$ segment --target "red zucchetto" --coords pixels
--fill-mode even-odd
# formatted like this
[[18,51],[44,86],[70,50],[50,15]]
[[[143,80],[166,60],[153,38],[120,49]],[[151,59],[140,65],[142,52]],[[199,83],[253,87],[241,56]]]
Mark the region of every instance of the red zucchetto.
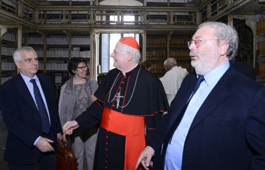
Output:
[[131,47],[139,50],[139,46],[137,41],[132,37],[123,37],[125,38],[121,38],[119,41]]

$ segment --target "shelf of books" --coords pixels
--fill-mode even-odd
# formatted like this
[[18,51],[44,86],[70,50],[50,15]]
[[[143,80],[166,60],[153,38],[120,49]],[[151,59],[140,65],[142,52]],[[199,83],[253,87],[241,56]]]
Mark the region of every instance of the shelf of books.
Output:
[[159,77],[161,77],[165,72],[163,63],[167,58],[167,43],[166,36],[164,35],[149,35],[148,37],[147,35],[146,53],[146,60],[151,62],[152,64],[152,68],[151,72],[155,74]]
[[188,36],[182,36],[184,37],[176,36],[175,37],[171,37],[170,44],[169,57],[174,57],[177,61],[177,65],[187,69],[188,72],[192,71],[192,69],[190,63],[190,57],[189,55],[190,51],[188,47],[188,43],[189,39]]
[[2,36],[1,49],[1,65],[0,74],[1,80],[0,84],[2,84],[13,77],[17,74],[17,70],[12,56],[13,56],[13,52],[15,51],[16,47],[16,34],[7,32]]
[[265,16],[260,16],[260,17],[256,24],[257,43],[257,55],[258,53],[257,62],[257,76],[256,80],[259,82],[264,84],[265,86]]
[[189,71],[193,70],[192,69],[190,63],[190,59],[189,54],[190,50],[188,48],[187,43],[189,39],[188,36],[178,36],[180,37],[172,36],[170,39],[169,43],[167,43],[167,35],[151,35],[147,36],[146,53],[146,59],[152,63],[152,69],[151,71],[157,75],[159,77],[163,76],[166,72],[164,68],[164,62],[168,57],[172,57],[176,59],[177,61],[178,66],[185,68]]

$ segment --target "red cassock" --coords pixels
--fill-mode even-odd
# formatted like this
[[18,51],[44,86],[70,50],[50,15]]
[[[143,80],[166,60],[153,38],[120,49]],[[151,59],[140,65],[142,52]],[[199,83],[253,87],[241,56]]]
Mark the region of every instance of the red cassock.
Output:
[[97,124],[100,124],[94,165],[94,169],[99,170],[107,169],[112,170],[133,170],[136,164],[136,162],[141,152],[145,148],[145,144],[161,121],[163,112],[167,111],[168,107],[168,103],[164,89],[160,81],[156,76],[142,68],[139,65],[124,76],[120,71],[116,69],[111,70],[106,76],[95,93],[98,100],[91,105],[86,112],[85,112],[76,119],[80,126],[79,130],[83,132]]

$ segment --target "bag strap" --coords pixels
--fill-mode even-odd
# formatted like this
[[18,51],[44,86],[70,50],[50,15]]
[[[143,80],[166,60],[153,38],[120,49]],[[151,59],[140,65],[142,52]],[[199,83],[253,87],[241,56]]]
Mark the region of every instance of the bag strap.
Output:
[[58,147],[62,147],[60,148],[65,149],[65,147],[63,143],[60,139],[57,139],[58,143]]
[[64,151],[65,154],[69,156],[72,161],[76,162],[77,160],[77,159],[74,155],[73,151],[69,148],[64,146],[63,142],[59,139],[57,140],[58,142],[58,147],[61,147]]
[[89,83],[89,87],[91,92],[91,96],[93,94],[92,87],[91,88],[91,83],[90,79],[88,79]]

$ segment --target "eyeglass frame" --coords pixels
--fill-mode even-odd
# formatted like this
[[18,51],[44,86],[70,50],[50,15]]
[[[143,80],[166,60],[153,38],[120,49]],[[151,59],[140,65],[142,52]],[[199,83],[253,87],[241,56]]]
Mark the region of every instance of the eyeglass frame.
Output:
[[[201,42],[211,40],[219,40],[219,38],[214,38],[216,39],[201,39],[203,40],[199,39],[191,40],[187,42],[188,46],[189,47],[193,42],[195,46],[197,49],[199,47]],[[196,44],[197,44],[197,45],[196,46]]]

